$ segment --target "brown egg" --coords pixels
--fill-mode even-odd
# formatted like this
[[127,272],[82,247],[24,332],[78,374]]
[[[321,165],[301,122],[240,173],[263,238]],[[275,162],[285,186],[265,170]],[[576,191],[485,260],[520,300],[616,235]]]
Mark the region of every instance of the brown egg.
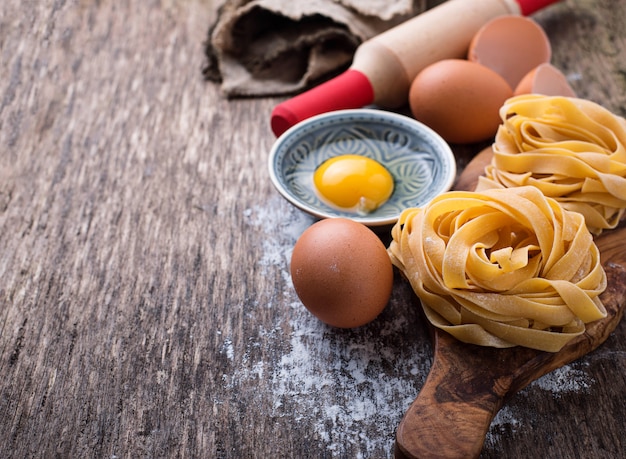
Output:
[[495,18],[483,26],[475,35],[470,44],[468,54],[468,60],[490,68],[503,77],[509,84],[511,88],[515,88],[526,74],[534,68],[543,63],[549,62],[551,57],[551,46],[547,35],[538,23],[527,17],[511,15],[506,15]]
[[297,294],[305,307],[319,319],[329,325],[342,328],[353,328],[369,323],[379,315],[388,303],[393,284],[393,268],[385,247],[376,234],[364,225],[345,218],[332,218],[317,222],[305,230],[294,246],[290,267],[293,284]]
[[550,96],[555,96],[576,97],[575,91],[573,90],[560,70],[548,63],[544,63],[530,71],[520,82],[517,86],[514,92],[515,95],[528,94],[532,93]]
[[503,78],[492,70],[479,64],[459,59],[450,59],[440,61],[427,67],[418,74],[410,87],[409,102],[412,114],[419,121],[434,129],[447,141],[453,143],[472,143],[485,140],[493,137],[500,123],[499,110],[505,101],[513,95],[513,90]]

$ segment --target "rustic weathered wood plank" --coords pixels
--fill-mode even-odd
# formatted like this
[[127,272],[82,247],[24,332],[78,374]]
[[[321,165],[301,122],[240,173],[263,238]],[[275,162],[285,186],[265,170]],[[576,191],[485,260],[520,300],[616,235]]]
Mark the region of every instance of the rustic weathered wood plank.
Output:
[[[273,140],[267,117],[277,99],[224,100],[217,87],[201,80],[203,41],[218,4],[210,1],[31,1],[5,0],[0,9],[0,370],[0,452],[10,457],[390,457],[396,427],[424,381],[430,365],[431,345],[406,285],[398,278],[390,305],[376,322],[357,331],[335,331],[316,322],[298,303],[288,277],[288,256],[297,237],[312,220],[287,205],[270,186],[265,160]],[[532,385],[511,399],[488,433],[483,457],[618,457],[625,452],[626,326],[623,321],[601,349]],[[626,4],[608,1],[568,0],[537,17],[546,26],[553,43],[555,64],[572,77],[576,91],[625,116]],[[457,147],[463,165],[477,150]]]

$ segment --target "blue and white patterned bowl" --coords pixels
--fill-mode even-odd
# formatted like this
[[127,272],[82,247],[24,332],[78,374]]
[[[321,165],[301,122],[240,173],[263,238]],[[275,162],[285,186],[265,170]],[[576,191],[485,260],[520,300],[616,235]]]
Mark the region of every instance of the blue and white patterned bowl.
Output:
[[[456,162],[449,145],[435,132],[421,123],[409,117],[383,110],[369,109],[355,109],[330,112],[307,119],[294,126],[280,136],[273,145],[269,157],[269,171],[272,182],[281,195],[298,208],[319,218],[346,217],[371,227],[395,224],[403,209],[422,206],[441,193],[450,189],[456,177]],[[374,211],[364,216],[330,207],[319,199],[314,188],[313,177],[315,171],[323,162],[332,157],[345,154],[357,154],[372,158],[387,168],[394,180],[394,191],[388,201]]]

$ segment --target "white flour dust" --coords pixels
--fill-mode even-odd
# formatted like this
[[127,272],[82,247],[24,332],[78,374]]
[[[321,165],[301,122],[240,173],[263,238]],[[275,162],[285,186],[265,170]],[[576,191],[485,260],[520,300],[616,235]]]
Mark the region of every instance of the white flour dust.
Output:
[[[430,349],[415,348],[421,341],[405,342],[402,337],[408,327],[407,318],[402,314],[395,314],[373,326],[350,331],[336,330],[323,324],[304,309],[293,290],[288,269],[292,248],[300,235],[314,220],[277,197],[266,206],[258,206],[245,211],[244,216],[251,231],[265,231],[264,244],[256,266],[270,276],[279,271],[283,287],[274,307],[280,309],[283,319],[278,319],[273,329],[261,330],[256,341],[250,341],[244,350],[234,348],[228,337],[224,337],[222,351],[233,364],[233,373],[224,378],[225,384],[235,385],[239,381],[257,381],[260,377],[272,389],[271,393],[254,395],[265,405],[269,416],[287,424],[298,423],[300,432],[310,432],[304,440],[321,444],[331,457],[391,457],[396,427],[418,392],[430,367]],[[261,345],[275,354],[266,355],[258,351]],[[393,297],[388,308],[402,307]]]
[[487,442],[496,443],[497,437],[507,431],[514,432],[518,429],[520,422],[515,416],[511,409],[504,405],[496,415],[492,421],[488,435]]
[[290,283],[290,277],[288,269],[288,265],[291,255],[293,246],[303,231],[313,223],[314,219],[289,205],[282,199],[274,198],[270,203],[269,208],[259,206],[244,210],[244,216],[248,223],[257,230],[266,233],[263,238],[261,255],[256,264],[265,271],[280,270],[286,283]]
[[[564,395],[574,393],[581,394],[588,393],[595,380],[579,367],[585,363],[578,362],[574,368],[573,364],[563,366],[554,370],[529,384],[528,388],[521,391],[520,396],[526,394],[528,390],[537,389],[551,393],[553,397],[559,398]],[[524,428],[524,421],[517,418],[513,410],[505,405],[497,414],[491,424],[486,440],[486,444],[496,445],[500,436],[512,433]]]
[[568,393],[588,393],[595,380],[580,368],[576,368],[570,365],[565,365],[545,375],[532,383],[530,387],[538,387],[545,391],[551,392],[556,398]]

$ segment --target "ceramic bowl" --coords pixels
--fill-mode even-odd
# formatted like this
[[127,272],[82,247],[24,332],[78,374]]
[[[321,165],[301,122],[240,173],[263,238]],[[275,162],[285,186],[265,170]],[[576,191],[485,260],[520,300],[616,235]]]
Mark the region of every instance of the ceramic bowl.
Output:
[[[406,116],[387,111],[374,109],[356,109],[334,111],[307,119],[290,128],[275,141],[269,156],[269,171],[272,182],[281,195],[298,208],[318,218],[346,217],[371,227],[395,224],[403,209],[422,206],[441,193],[450,189],[456,177],[456,162],[450,147],[436,132],[419,122]],[[318,196],[314,187],[313,174],[322,163],[332,157],[346,154],[356,154],[370,157],[384,166],[391,174],[394,180],[394,191],[389,200],[374,211],[364,215],[338,210],[324,203]]]

